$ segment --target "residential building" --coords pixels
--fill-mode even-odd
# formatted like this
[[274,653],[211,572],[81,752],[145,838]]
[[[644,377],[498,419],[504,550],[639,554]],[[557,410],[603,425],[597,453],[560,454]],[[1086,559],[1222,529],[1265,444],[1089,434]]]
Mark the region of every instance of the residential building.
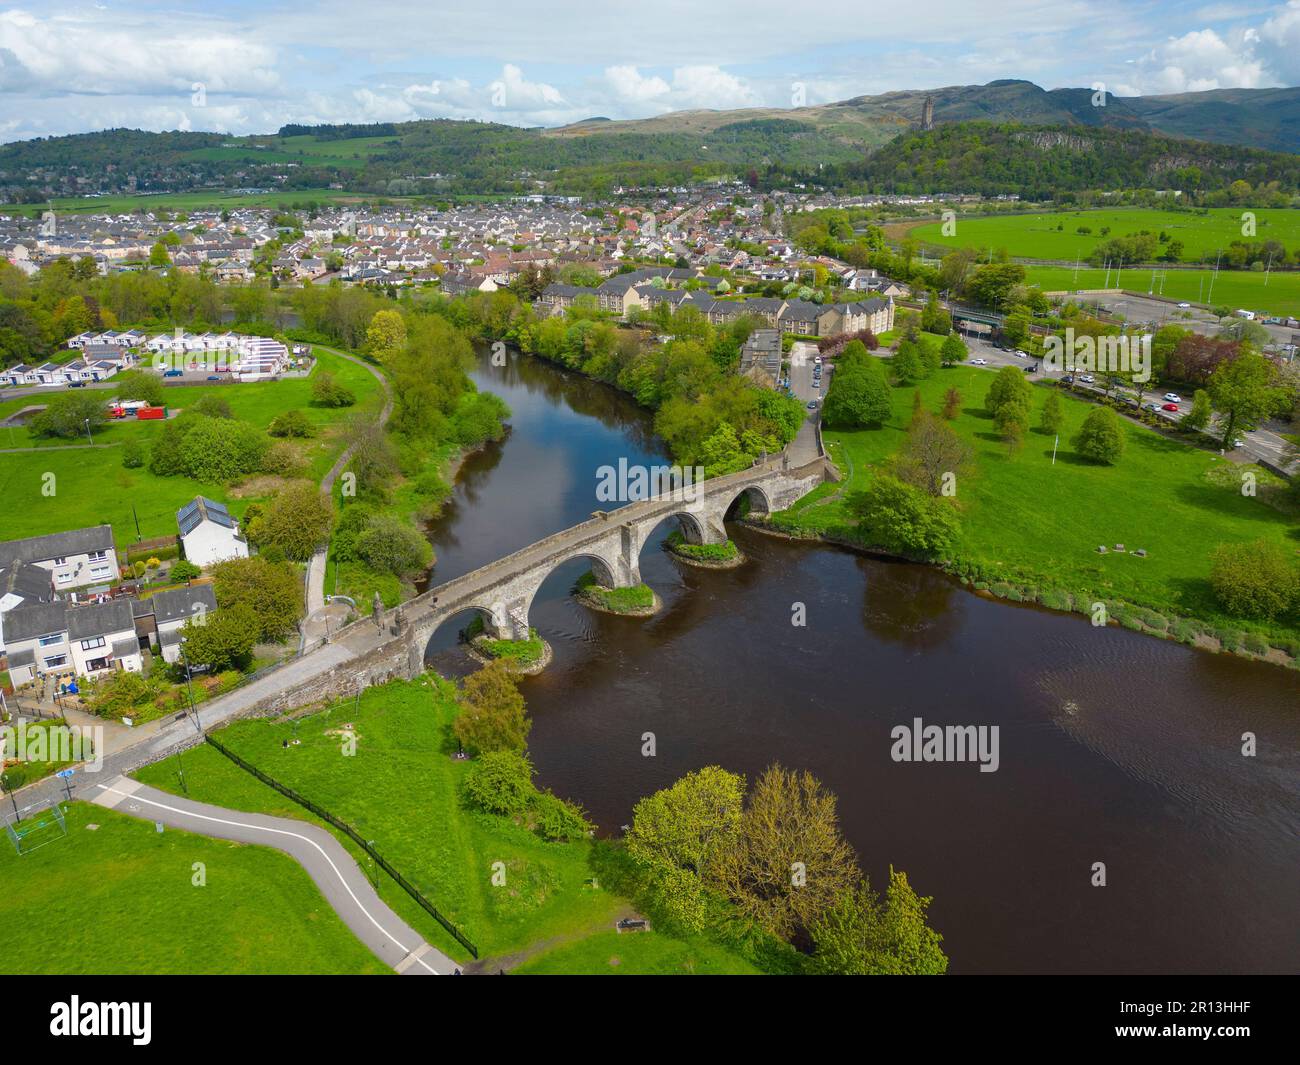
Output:
[[224,505],[200,495],[176,513],[186,559],[202,568],[219,562],[249,556],[248,545],[235,520]]
[[12,682],[20,686],[48,675],[92,677],[111,670],[140,671],[143,665],[130,599],[117,599],[99,603],[76,605],[66,601],[25,604],[6,613],[5,620],[8,667]]
[[111,525],[101,525],[93,527],[0,543],[0,569],[8,568],[18,561],[42,567],[51,572],[54,587],[57,591],[89,585],[110,585],[118,582],[120,578]]

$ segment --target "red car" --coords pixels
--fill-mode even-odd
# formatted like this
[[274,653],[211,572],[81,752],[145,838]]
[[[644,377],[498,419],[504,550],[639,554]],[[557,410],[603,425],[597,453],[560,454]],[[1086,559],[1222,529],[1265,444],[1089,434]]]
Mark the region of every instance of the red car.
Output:
[[1178,405],[1173,403],[1164,403],[1161,408],[1162,410],[1170,412],[1178,412],[1180,409]]

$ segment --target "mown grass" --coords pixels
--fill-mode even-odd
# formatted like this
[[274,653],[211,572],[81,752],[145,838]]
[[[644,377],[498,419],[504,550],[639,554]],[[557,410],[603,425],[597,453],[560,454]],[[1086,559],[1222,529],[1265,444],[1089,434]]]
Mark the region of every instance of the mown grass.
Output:
[[[180,476],[159,478],[145,468],[123,468],[121,446],[74,450],[66,446],[86,440],[45,441],[32,437],[27,427],[0,428],[0,447],[40,447],[38,452],[0,454],[0,497],[9,503],[0,512],[0,539],[12,539],[104,523],[113,525],[116,543],[124,549],[139,536],[147,538],[176,533],[175,511],[198,494],[234,504],[238,515],[249,501],[266,498],[274,485],[253,480],[244,487],[209,484]],[[358,411],[375,410],[382,404],[380,383],[362,367],[320,351],[315,373],[327,370],[358,395],[358,404],[351,408],[321,408],[310,405],[311,378],[167,389],[166,400],[175,410],[190,406],[206,395],[217,395],[229,403],[233,416],[265,430],[278,413],[300,409],[316,428],[316,435],[298,443],[303,477],[319,481],[342,450],[341,426]],[[148,448],[162,423],[131,420],[107,425],[94,434],[95,443],[118,445],[135,438]],[[39,397],[0,402],[0,418],[39,401]]]
[[761,972],[746,960],[707,940],[677,940],[654,931],[633,933],[610,930],[597,933],[579,941],[559,946],[529,959],[511,972],[520,975],[753,975]]
[[1172,300],[1261,311],[1278,315],[1300,315],[1300,273],[1275,271],[1268,277],[1262,272],[1220,270],[1216,278],[1212,267],[1192,269],[1168,269],[1161,280],[1161,270],[1156,268],[1154,279],[1151,267],[1125,268],[1119,276],[1113,268],[1108,275],[1104,269],[1081,268],[1077,272],[1071,267],[1028,266],[1027,283],[1040,286],[1044,291],[1068,291],[1119,288],[1141,295],[1153,292]]
[[616,613],[631,613],[650,609],[654,606],[655,593],[649,586],[642,584],[624,588],[609,588],[598,584],[594,575],[589,571],[577,580],[575,590],[582,596],[592,599],[603,608]]
[[[951,426],[973,448],[975,468],[956,485],[962,528],[954,553],[956,562],[976,564],[986,578],[1046,589],[1057,588],[1130,603],[1219,625],[1243,627],[1241,621],[1222,615],[1209,583],[1210,555],[1218,544],[1271,538],[1293,553],[1298,548],[1294,519],[1268,502],[1266,494],[1248,498],[1240,491],[1243,466],[1126,421],[1127,450],[1116,466],[1095,465],[1076,454],[1071,441],[1092,405],[1062,393],[1065,420],[1054,465],[1053,438],[1032,427],[1019,454],[1009,454],[982,404],[996,374],[969,366],[944,369],[919,384],[926,409],[939,411],[947,388],[956,387],[963,397],[962,411]],[[826,430],[825,436],[836,465],[849,476],[833,488],[821,488],[775,519],[778,526],[789,530],[857,537],[848,496],[865,486],[903,442],[911,415],[913,386],[893,389],[893,415],[882,429],[854,431]],[[1035,427],[1049,386],[1034,388],[1031,425]],[[1300,638],[1295,625],[1274,625],[1271,631],[1285,640]],[[1126,553],[1098,554],[1098,545],[1125,544]],[[1145,558],[1132,553],[1139,547],[1149,552]]]
[[[21,856],[5,840],[0,849],[0,921],[7,930],[0,971],[9,974],[378,974],[390,971],[343,924],[298,863],[274,850],[211,839],[170,828],[159,834],[153,824],[81,802],[65,804],[68,835]],[[194,887],[195,863],[202,863],[207,885]]]

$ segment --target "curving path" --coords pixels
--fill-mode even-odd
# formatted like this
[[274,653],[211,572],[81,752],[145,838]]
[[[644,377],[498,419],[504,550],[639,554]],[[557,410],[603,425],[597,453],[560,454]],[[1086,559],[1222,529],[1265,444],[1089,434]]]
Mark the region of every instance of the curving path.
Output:
[[[306,615],[304,620],[300,653],[317,642],[328,634],[328,615],[324,595],[324,584],[329,548],[328,542],[313,555],[308,564],[306,576]],[[385,393],[386,402],[379,416],[378,424],[382,429],[387,423],[395,406],[391,386],[386,377],[375,367],[361,358],[335,348],[315,344],[319,349],[362,367],[378,380]],[[331,495],[334,484],[353,454],[349,447],[339,457],[321,481],[321,491]]]
[[226,809],[167,794],[120,775],[104,783],[95,783],[91,802],[120,813],[210,837],[272,847],[289,855],[305,869],[325,898],[351,930],[378,957],[400,975],[457,975],[461,967],[427,942],[380,900],[372,885],[342,844],[324,828],[305,822]]

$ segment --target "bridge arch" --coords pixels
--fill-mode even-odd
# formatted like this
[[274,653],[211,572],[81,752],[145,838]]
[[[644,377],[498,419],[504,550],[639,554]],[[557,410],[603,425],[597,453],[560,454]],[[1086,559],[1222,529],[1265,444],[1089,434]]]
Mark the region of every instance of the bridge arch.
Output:
[[772,500],[767,491],[762,485],[754,484],[742,489],[735,494],[723,510],[725,520],[752,515],[766,516],[773,512]]

